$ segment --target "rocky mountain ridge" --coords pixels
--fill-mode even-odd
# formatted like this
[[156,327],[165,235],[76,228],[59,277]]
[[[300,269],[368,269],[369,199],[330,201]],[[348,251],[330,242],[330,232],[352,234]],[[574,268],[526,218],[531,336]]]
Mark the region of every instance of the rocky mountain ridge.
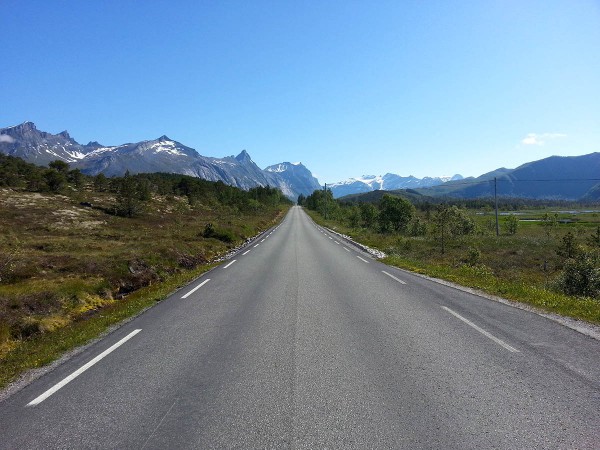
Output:
[[493,197],[495,184],[498,196],[505,197],[558,200],[594,202],[600,200],[600,151],[590,154],[578,156],[552,156],[539,160],[526,163],[514,169],[501,168],[482,175],[476,178],[470,177],[458,182],[451,181],[443,185],[434,186],[419,191],[427,195],[466,198]]
[[[33,122],[26,122],[20,125],[0,129],[0,153],[11,155],[39,165],[45,165],[57,159],[69,163],[72,168],[78,168],[83,172],[92,176],[101,173],[107,176],[121,176],[128,170],[131,174],[156,172],[177,173],[198,177],[211,181],[220,181],[246,190],[256,186],[265,186],[278,187],[289,199],[296,200],[299,194],[309,195],[321,186],[306,167],[284,163],[262,170],[252,160],[249,154],[244,150],[238,155],[219,158],[202,156],[195,149],[186,146],[164,135],[156,139],[113,146],[104,146],[97,142],[91,142],[85,145],[79,144],[65,131],[54,135],[37,129]],[[270,168],[277,166],[285,169],[277,171]]]
[[396,174],[388,173],[382,176],[367,175],[357,178],[350,178],[344,181],[328,184],[328,186],[331,190],[334,198],[339,198],[348,195],[373,191],[378,190],[384,190],[389,191],[393,190],[422,188],[440,185],[449,181],[455,181],[464,179],[461,175],[455,175],[451,177],[425,177],[421,179],[413,176],[404,177]]

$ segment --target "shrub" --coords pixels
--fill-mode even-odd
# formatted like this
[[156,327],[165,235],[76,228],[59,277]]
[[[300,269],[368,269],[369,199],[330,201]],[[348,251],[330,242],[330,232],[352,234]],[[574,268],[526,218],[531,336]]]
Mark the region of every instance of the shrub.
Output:
[[469,247],[468,250],[466,258],[464,259],[464,263],[470,266],[474,266],[478,264],[480,262],[481,258],[481,253],[479,249],[475,247]]
[[511,235],[515,235],[517,232],[519,224],[519,219],[514,214],[510,214],[506,219],[504,222],[504,226],[507,233],[507,234]]
[[405,231],[415,214],[415,208],[409,201],[402,198],[385,194],[379,202],[379,221],[382,232],[394,232]]
[[206,238],[214,238],[226,243],[232,243],[235,241],[235,237],[232,231],[230,230],[215,228],[212,223],[207,223],[203,232],[202,236]]
[[568,295],[584,296],[597,298],[600,297],[600,258],[596,255],[589,252],[582,252],[574,258],[570,258],[565,262],[563,270],[556,283],[556,287],[561,291]]
[[558,249],[557,248],[556,253],[560,256],[569,259],[575,258],[581,251],[576,242],[573,233],[569,231],[562,239]]

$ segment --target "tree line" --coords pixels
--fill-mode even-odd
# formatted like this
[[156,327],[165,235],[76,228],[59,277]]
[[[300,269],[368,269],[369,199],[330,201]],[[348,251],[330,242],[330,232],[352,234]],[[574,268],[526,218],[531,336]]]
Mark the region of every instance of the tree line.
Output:
[[226,184],[220,181],[214,182],[185,175],[164,173],[145,173],[132,175],[128,171],[121,177],[107,177],[101,173],[94,176],[86,175],[78,169],[71,169],[68,163],[59,160],[51,162],[47,168],[35,165],[16,157],[0,154],[0,187],[18,188],[33,192],[61,193],[66,195],[96,192],[113,194],[115,200],[111,208],[105,208],[106,212],[126,217],[133,217],[142,213],[145,206],[151,199],[153,195],[172,196],[185,196],[191,206],[199,203],[209,206],[221,205],[233,208],[237,208],[241,211],[257,213],[265,208],[292,203],[277,188],[257,186],[246,191]]
[[417,214],[417,209],[413,203],[402,197],[388,194],[384,194],[379,201],[372,203],[346,203],[334,200],[331,190],[318,190],[306,197],[300,196],[298,200],[299,204],[319,213],[324,217],[341,222],[354,229],[361,228],[378,233],[387,234],[396,233],[411,236],[424,236],[431,233],[439,241],[441,252],[444,253],[447,241],[454,237],[474,234],[476,229],[474,221],[470,218],[466,210],[455,205],[439,204],[426,209],[424,215]]
[[[415,204],[407,199],[396,195],[384,194],[377,200],[372,202],[346,202],[334,199],[331,190],[318,190],[307,196],[301,195],[298,199],[299,204],[318,213],[325,218],[341,224],[355,230],[363,230],[384,235],[395,234],[406,238],[429,237],[435,241],[439,250],[443,255],[447,250],[448,244],[459,239],[477,234],[485,234],[481,224],[477,225],[466,208],[457,201],[433,203],[420,201]],[[600,298],[600,225],[582,241],[570,231],[563,235],[555,244],[555,252],[560,262],[562,269],[554,284],[556,289],[569,295],[576,295]],[[545,213],[539,221],[548,242],[559,223],[558,214]],[[519,229],[519,221],[517,216],[510,214],[502,219],[502,233],[507,236],[515,236]],[[470,265],[479,265],[482,255],[475,245],[468,246],[468,255],[463,262]],[[466,202],[479,209],[491,209],[485,199]],[[494,234],[496,223],[491,219],[485,226],[488,234]],[[541,206],[541,202],[534,202],[534,206]],[[520,206],[516,201],[513,206]]]

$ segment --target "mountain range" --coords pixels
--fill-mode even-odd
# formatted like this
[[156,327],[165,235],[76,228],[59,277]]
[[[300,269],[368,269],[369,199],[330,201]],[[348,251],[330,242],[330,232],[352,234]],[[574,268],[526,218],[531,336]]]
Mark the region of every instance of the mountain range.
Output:
[[[0,153],[11,155],[39,165],[46,165],[55,160],[61,160],[89,175],[103,174],[107,176],[121,176],[127,171],[133,173],[163,172],[184,174],[214,181],[220,181],[246,190],[256,186],[269,186],[279,188],[289,199],[296,200],[300,194],[309,195],[321,187],[318,181],[306,167],[300,163],[283,162],[260,169],[245,150],[237,155],[220,158],[202,156],[194,149],[163,135],[157,139],[106,147],[95,141],[84,145],[78,143],[65,131],[53,134],[38,130],[31,121],[19,125],[0,129]],[[431,196],[447,196],[463,198],[490,197],[494,192],[494,181],[499,196],[543,199],[600,201],[600,152],[586,155],[567,157],[554,156],[524,164],[514,169],[501,168],[474,178],[463,178],[460,174],[449,177],[427,177],[420,179],[412,176],[404,177],[390,173],[380,176],[368,175],[327,185],[335,198],[367,192],[409,189]]]
[[389,191],[394,190],[424,188],[443,184],[449,181],[455,181],[464,179],[461,175],[455,175],[451,177],[425,177],[420,179],[413,176],[403,177],[392,173],[388,173],[382,176],[367,175],[357,178],[350,178],[347,180],[326,185],[331,190],[334,198],[339,198],[348,195],[373,191],[376,190],[384,190]]
[[422,193],[431,196],[447,196],[465,198],[493,197],[495,187],[499,196],[504,197],[558,200],[596,201],[600,200],[600,152],[577,156],[553,156],[524,164],[514,169],[501,168],[475,178],[471,177],[458,181],[450,181],[445,184],[418,190]]
[[154,172],[177,173],[198,177],[211,181],[220,181],[246,190],[258,186],[269,186],[279,188],[289,199],[296,200],[299,194],[309,195],[316,189],[320,189],[319,182],[306,167],[299,163],[285,162],[268,167],[264,170],[260,169],[245,150],[236,156],[218,158],[202,156],[194,149],[163,135],[157,139],[114,146],[105,146],[97,142],[90,142],[84,145],[77,143],[66,130],[55,135],[37,129],[34,123],[26,122],[20,125],[0,129],[0,153],[11,155],[39,165],[45,165],[55,160],[61,160],[89,175],[103,174],[107,176],[121,176],[128,170],[131,174]]

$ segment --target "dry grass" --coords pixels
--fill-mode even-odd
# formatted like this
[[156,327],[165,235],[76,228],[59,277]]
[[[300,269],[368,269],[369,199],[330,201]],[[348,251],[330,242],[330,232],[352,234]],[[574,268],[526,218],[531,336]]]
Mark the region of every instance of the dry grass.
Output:
[[[154,196],[140,216],[133,218],[117,217],[106,212],[114,202],[113,195],[98,193],[75,193],[71,196],[34,193],[18,190],[0,189],[0,365],[26,342],[55,334],[59,330],[77,327],[99,313],[127,302],[131,293],[196,271],[243,240],[272,225],[282,212],[282,207],[274,207],[255,215],[240,212],[222,205],[204,206],[199,202],[190,207],[186,198]],[[228,243],[202,236],[205,225],[210,222],[229,232],[234,238],[234,242]],[[90,202],[93,206],[82,206],[80,202]],[[20,363],[14,367],[28,367]]]

